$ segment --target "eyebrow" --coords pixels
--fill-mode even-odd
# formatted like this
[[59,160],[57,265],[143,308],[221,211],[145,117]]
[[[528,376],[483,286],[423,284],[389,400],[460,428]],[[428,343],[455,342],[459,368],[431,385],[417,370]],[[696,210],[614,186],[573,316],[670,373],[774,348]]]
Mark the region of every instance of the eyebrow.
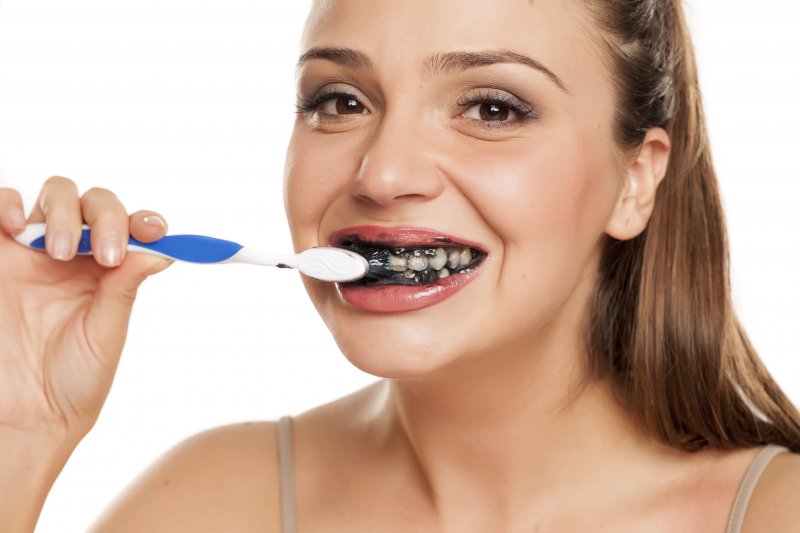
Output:
[[349,48],[329,47],[314,47],[302,54],[299,59],[297,65],[298,70],[307,62],[314,59],[322,59],[330,61],[340,65],[360,70],[365,70],[372,71],[373,67],[371,62],[367,55],[357,50]]
[[[474,52],[464,51],[457,51],[438,53],[427,59],[423,64],[422,71],[425,75],[430,76],[460,72],[475,68],[497,64],[505,64],[509,63],[525,65],[542,73],[547,77],[564,92],[571,94],[566,85],[554,72],[537,60],[516,52],[505,50],[487,50]],[[301,55],[297,64],[298,70],[311,59],[324,59],[346,67],[362,70],[373,71],[373,65],[368,56],[362,52],[351,48],[329,47],[313,47]]]
[[563,81],[553,72],[540,62],[527,56],[512,51],[502,50],[487,50],[475,52],[457,51],[436,54],[425,62],[423,71],[430,76],[449,73],[462,72],[474,68],[497,64],[511,63],[524,65],[539,71],[545,75],[563,91],[570,93]]

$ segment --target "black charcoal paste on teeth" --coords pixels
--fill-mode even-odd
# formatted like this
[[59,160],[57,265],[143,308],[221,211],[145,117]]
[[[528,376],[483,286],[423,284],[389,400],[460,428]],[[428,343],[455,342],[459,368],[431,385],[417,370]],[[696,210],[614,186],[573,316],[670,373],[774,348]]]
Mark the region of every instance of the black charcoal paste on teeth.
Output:
[[[363,243],[354,238],[341,243],[341,247],[347,249],[365,257],[369,265],[369,271],[365,277],[357,281],[351,283],[359,285],[371,286],[378,285],[417,285],[434,282],[440,279],[439,273],[430,266],[420,271],[410,278],[405,277],[404,272],[392,270],[389,266],[391,255],[400,256],[408,252],[417,257],[423,256],[428,260],[436,255],[436,247],[404,248],[387,248]],[[463,273],[472,269],[482,260],[483,254],[471,248],[472,259],[467,265],[454,268],[449,267],[447,263],[441,268],[446,268],[450,275]],[[446,253],[462,250],[466,247],[442,246]]]

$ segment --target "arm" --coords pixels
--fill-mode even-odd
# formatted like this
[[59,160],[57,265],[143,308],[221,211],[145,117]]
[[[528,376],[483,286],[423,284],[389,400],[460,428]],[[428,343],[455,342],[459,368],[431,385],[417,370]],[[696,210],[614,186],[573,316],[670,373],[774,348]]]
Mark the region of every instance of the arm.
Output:
[[1,439],[3,452],[0,457],[0,514],[3,518],[3,531],[14,533],[33,532],[47,494],[64,465],[69,454],[53,446],[49,442],[22,434],[11,435],[7,434]]
[[759,533],[763,532],[778,533],[792,533],[800,531],[800,454],[783,453],[775,457],[770,463],[756,486],[747,511],[742,529],[743,533]]
[[177,531],[207,532],[230,531],[243,532],[256,531],[261,532],[280,531],[279,473],[277,459],[277,449],[274,423],[248,423],[228,426],[201,433],[181,443],[164,455],[147,470],[108,508],[91,529],[91,533],[137,533],[143,531],[151,533],[173,533]]

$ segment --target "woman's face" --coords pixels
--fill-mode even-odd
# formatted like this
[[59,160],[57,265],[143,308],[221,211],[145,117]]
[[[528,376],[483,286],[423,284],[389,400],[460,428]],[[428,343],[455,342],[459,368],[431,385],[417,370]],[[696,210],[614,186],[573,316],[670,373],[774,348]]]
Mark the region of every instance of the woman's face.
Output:
[[543,343],[574,342],[581,334],[581,320],[593,286],[600,245],[623,183],[621,166],[611,132],[614,98],[609,72],[591,36],[591,22],[579,2],[548,0],[334,0],[317,2],[306,25],[298,74],[299,112],[286,158],[286,208],[296,250],[358,239],[378,248],[445,248],[445,254],[469,247],[481,253],[476,267],[427,284],[354,287],[303,280],[312,299],[348,359],[365,371],[385,377],[421,376],[467,361],[534,350]]

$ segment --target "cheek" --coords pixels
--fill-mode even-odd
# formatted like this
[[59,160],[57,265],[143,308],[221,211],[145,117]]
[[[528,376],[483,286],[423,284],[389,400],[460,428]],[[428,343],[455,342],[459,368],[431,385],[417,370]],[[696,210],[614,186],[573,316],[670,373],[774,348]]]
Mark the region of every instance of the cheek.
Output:
[[529,138],[475,153],[469,158],[461,160],[455,175],[463,176],[460,186],[461,192],[475,205],[481,216],[502,241],[500,290],[535,297],[541,304],[556,306],[577,283],[596,251],[615,202],[616,167],[606,142],[594,132],[588,132],[582,136],[573,129],[566,131],[550,128],[542,139]]
[[606,146],[595,146],[576,137],[575,132],[562,132],[549,130],[546,142],[538,143],[536,139],[526,139],[490,150],[473,151],[471,157],[461,157],[454,175],[464,177],[458,187],[475,204],[481,215],[507,245],[523,245],[531,242],[532,238],[542,238],[550,234],[556,242],[580,238],[587,233],[596,239],[602,231],[602,219],[608,215],[613,204],[613,170]]
[[318,226],[324,213],[336,199],[342,196],[343,190],[347,188],[357,171],[358,159],[353,156],[358,146],[357,139],[343,139],[329,138],[296,129],[288,147],[285,169],[284,190],[285,209],[296,250],[319,245]]

